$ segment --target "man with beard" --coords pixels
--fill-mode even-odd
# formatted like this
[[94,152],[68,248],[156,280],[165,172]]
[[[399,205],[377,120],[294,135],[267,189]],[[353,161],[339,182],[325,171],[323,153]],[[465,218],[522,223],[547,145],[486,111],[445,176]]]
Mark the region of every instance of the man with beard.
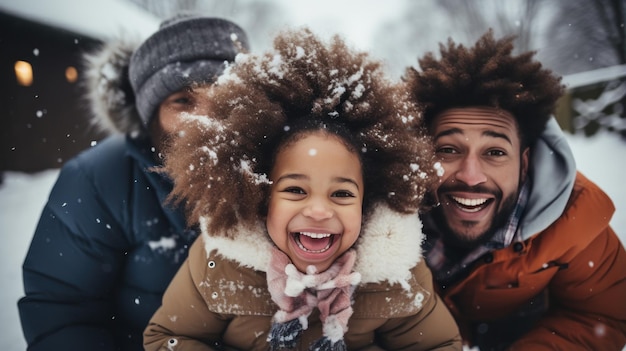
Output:
[[425,122],[433,138],[441,167],[441,180],[431,194],[433,208],[422,216],[427,236],[424,248],[441,295],[456,318],[466,343],[482,350],[621,350],[626,342],[626,251],[609,223],[614,211],[614,204],[603,191],[577,171],[572,153],[558,124],[552,116],[557,101],[565,90],[559,79],[533,59],[534,52],[512,55],[514,37],[495,40],[490,30],[471,48],[450,41],[440,47],[441,58],[428,53],[418,61],[421,69],[409,68],[404,78],[415,100],[423,104]]

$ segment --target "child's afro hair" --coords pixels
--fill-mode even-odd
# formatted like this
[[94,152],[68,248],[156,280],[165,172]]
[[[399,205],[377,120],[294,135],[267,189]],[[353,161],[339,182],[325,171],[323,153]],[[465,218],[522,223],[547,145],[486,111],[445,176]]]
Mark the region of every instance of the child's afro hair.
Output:
[[209,218],[208,227],[212,234],[231,236],[230,230],[239,224],[253,226],[263,219],[271,185],[268,178],[275,151],[271,150],[290,128],[306,119],[342,125],[356,141],[363,168],[365,188],[364,214],[372,203],[383,202],[397,212],[412,213],[420,209],[425,191],[437,179],[432,141],[427,135],[417,106],[401,84],[393,84],[386,79],[381,69],[382,63],[369,57],[367,53],[352,51],[340,37],[334,36],[327,44],[306,28],[297,30],[284,30],[274,39],[274,50],[261,55],[241,54],[217,81],[210,94],[211,105],[207,116],[192,116],[185,119],[181,133],[172,139],[165,155],[164,170],[174,179],[174,187],[169,200],[186,205],[189,225],[198,224],[201,218]]
[[490,28],[471,49],[455,43],[449,38],[447,47],[440,43],[441,58],[437,60],[431,51],[418,60],[422,72],[412,67],[407,68],[403,80],[409,85],[409,89],[414,99],[423,105],[424,123],[429,127],[436,116],[443,111],[450,108],[477,106],[485,106],[497,108],[507,111],[513,115],[520,130],[523,146],[532,146],[544,130],[547,121],[554,112],[557,101],[564,91],[564,87],[560,82],[562,78],[554,76],[550,70],[542,69],[542,64],[532,59],[536,52],[529,51],[516,56],[512,55],[514,36],[509,36],[496,41]]

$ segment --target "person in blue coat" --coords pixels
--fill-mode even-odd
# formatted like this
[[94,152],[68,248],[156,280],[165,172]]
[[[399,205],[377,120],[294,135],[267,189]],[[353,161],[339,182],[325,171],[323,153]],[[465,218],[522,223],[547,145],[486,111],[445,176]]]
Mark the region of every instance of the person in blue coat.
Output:
[[237,54],[248,50],[247,34],[237,25],[227,20],[184,14],[164,21],[156,32],[137,46],[126,38],[107,43],[93,53],[86,55],[87,97],[96,120],[100,125],[115,131],[111,136],[67,162],[62,168],[42,213],[23,265],[24,296],[18,302],[22,328],[29,350],[142,350],[142,333],[154,311],[160,306],[162,294],[184,260],[198,232],[186,225],[183,208],[169,205],[165,200],[172,188],[170,179],[152,169],[162,163],[161,150],[181,119],[201,117],[208,100],[210,86]]

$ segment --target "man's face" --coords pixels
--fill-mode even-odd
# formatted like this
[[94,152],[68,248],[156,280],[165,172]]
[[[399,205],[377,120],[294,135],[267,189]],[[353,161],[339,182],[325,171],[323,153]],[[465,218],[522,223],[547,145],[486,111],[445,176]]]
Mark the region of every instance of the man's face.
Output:
[[433,210],[433,216],[443,230],[443,239],[454,246],[470,249],[485,242],[492,237],[496,229],[505,224],[516,203],[521,181],[525,177],[528,164],[528,148],[521,152],[521,143],[515,119],[505,111],[484,107],[447,109],[436,117],[431,126],[431,131],[434,138],[436,152],[445,172],[434,190],[436,198],[440,205]]
[[151,123],[150,128],[150,132],[154,145],[161,150],[163,143],[177,131],[183,119],[183,115],[206,115],[208,110],[209,102],[209,92],[211,88],[211,84],[201,84],[196,86],[184,88],[170,95],[161,102],[157,112],[158,114]]

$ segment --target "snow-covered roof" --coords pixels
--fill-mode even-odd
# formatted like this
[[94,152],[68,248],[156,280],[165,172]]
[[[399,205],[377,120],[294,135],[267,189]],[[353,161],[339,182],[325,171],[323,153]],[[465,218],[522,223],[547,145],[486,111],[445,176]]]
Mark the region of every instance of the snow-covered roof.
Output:
[[584,72],[577,73],[563,76],[562,82],[566,85],[567,89],[571,89],[579,87],[598,83],[602,82],[606,82],[623,77],[626,77],[626,64],[621,65],[617,65]]
[[0,0],[0,11],[44,24],[60,28],[97,39],[104,40],[121,33],[126,33],[145,38],[156,30],[160,21],[157,17],[144,10],[129,1],[123,0],[52,0]]

